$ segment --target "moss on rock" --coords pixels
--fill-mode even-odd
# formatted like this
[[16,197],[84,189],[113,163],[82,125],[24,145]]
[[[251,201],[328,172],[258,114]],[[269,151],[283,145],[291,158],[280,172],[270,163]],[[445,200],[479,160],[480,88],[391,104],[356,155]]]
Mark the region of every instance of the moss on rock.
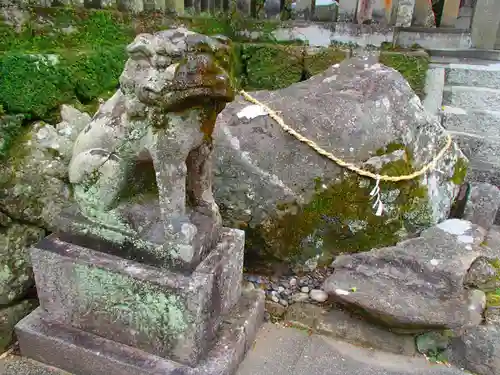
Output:
[[41,120],[53,121],[61,105],[78,101],[87,104],[117,87],[118,81],[126,59],[125,46],[119,45],[111,48],[98,49],[84,53],[74,53],[70,51],[60,55],[52,54],[35,54],[11,53],[0,56],[0,76],[2,80],[0,87],[0,103],[8,114],[23,114],[31,120]]
[[37,227],[17,224],[13,224],[6,228],[0,228],[0,305],[7,305],[23,297],[27,291],[34,283],[31,268],[28,249],[32,245],[40,240],[44,234],[44,230]]
[[424,54],[419,55],[403,53],[381,52],[379,59],[380,62],[385,65],[393,68],[403,75],[417,95],[422,98],[424,94],[424,91],[426,76],[430,60],[428,55]]
[[12,342],[14,337],[14,328],[16,324],[33,310],[37,305],[38,301],[34,300],[26,300],[14,305],[2,308],[0,308],[0,353],[7,349]]
[[[426,188],[417,180],[404,181],[395,183],[387,182],[380,182],[380,197],[384,205],[384,212],[382,216],[376,216],[370,193],[376,182],[346,171],[338,182],[329,183],[317,180],[315,194],[308,203],[301,205],[294,202],[283,203],[278,207],[280,214],[269,220],[258,229],[268,247],[268,253],[279,259],[302,264],[311,260],[320,265],[328,264],[338,253],[367,251],[373,248],[394,245],[408,232],[413,232],[426,227],[432,220],[429,207]],[[390,175],[405,175],[413,172],[412,159],[408,150],[396,150],[400,158],[385,163],[378,173]],[[395,145],[389,145],[388,149],[378,150],[384,157],[393,152]]]
[[468,163],[466,159],[462,158],[458,158],[456,163],[454,167],[454,172],[451,178],[450,177],[450,181],[457,185],[461,185],[465,180],[468,168]]
[[24,115],[7,115],[1,116],[0,114],[0,162],[7,158],[9,151],[15,143],[16,140],[22,131],[22,122],[24,118]]

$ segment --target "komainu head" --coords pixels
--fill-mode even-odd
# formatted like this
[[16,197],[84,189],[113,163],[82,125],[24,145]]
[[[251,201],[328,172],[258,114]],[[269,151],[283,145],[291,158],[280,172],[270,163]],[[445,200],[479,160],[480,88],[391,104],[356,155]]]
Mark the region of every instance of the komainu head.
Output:
[[139,115],[148,107],[154,107],[164,112],[181,112],[194,106],[202,105],[206,102],[222,104],[233,100],[235,95],[230,72],[231,60],[230,41],[224,37],[210,37],[192,32],[184,28],[177,28],[150,34],[139,34],[127,48],[129,58],[120,79],[120,87],[127,100],[127,112]]

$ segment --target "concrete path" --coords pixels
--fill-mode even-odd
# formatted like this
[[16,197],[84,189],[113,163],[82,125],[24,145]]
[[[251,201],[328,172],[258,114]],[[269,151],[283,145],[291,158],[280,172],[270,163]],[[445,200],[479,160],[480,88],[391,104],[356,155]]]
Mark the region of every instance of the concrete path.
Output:
[[449,130],[455,140],[460,146],[470,161],[469,179],[472,181],[487,182],[500,186],[500,62],[474,59],[442,58],[433,57],[427,77],[426,88],[426,97],[424,101],[424,106],[429,112],[438,117],[444,127]]
[[262,327],[254,346],[249,352],[236,375],[407,375],[462,375],[467,374],[459,369],[444,366],[431,364],[423,358],[413,358],[400,356],[359,348],[343,342],[316,335],[309,335],[307,332],[291,328],[285,328],[269,323]]
[[[267,322],[259,332],[257,340],[241,365],[236,375],[407,375],[465,375],[466,373],[458,369],[444,366],[431,364],[423,358],[413,358],[388,354],[380,352],[359,348],[343,342],[316,335],[310,335],[304,331],[292,328],[287,328]],[[16,356],[10,356],[0,360],[0,375],[71,375],[65,372]],[[118,374],[102,374],[106,375],[120,375]]]

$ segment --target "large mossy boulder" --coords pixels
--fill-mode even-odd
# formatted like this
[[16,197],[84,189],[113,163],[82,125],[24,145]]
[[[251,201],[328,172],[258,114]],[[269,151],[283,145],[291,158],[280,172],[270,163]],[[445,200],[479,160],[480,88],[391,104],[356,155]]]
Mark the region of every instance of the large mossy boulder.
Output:
[[71,190],[67,177],[67,171],[73,143],[81,129],[87,125],[90,120],[90,116],[64,104],[61,109],[61,122],[54,126],[41,122],[35,123],[31,126],[24,129],[22,133],[16,138],[13,146],[9,151],[8,158],[0,163],[0,211],[15,221],[27,223],[50,230],[55,230],[55,220],[65,205],[70,203],[71,197]]
[[[465,177],[467,161],[454,143],[431,171],[413,180],[380,183],[380,198],[384,206],[383,215],[377,216],[370,193],[377,182],[342,168],[288,134],[259,107],[239,97],[223,111],[217,121],[215,154],[215,194],[228,226],[246,228],[249,256],[255,254],[309,268],[328,263],[338,253],[367,251],[375,247],[389,246],[446,218],[459,186]],[[420,101],[401,74],[371,59],[355,58],[334,66],[310,79],[276,91],[260,91],[252,93],[255,98],[279,113],[286,124],[315,142],[321,147],[346,161],[380,174],[406,175],[423,167],[445,146],[447,138],[444,130],[424,109]]]

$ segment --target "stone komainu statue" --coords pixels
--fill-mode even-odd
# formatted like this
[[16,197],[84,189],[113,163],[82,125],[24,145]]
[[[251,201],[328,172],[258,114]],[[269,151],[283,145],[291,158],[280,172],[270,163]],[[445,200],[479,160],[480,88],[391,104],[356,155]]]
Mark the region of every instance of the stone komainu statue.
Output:
[[153,34],[139,34],[127,48],[129,58],[120,79],[120,89],[106,102],[102,105],[89,124],[79,135],[75,143],[69,169],[69,176],[81,214],[94,221],[114,221],[110,212],[123,205],[122,198],[133,166],[139,160],[151,160],[154,166],[162,222],[167,222],[166,231],[180,232],[182,223],[186,223],[186,205],[219,223],[220,216],[212,194],[211,167],[212,133],[217,115],[235,96],[230,74],[230,41],[222,37],[209,37],[195,33],[183,28],[178,28]]

